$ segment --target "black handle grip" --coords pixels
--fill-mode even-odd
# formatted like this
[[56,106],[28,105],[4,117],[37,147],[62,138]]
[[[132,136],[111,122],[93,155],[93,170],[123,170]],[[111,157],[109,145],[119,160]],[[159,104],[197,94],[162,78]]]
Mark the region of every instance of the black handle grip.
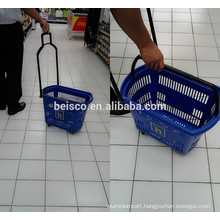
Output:
[[142,59],[141,55],[138,55],[134,60],[131,67],[131,76],[134,77],[135,75],[135,70],[136,64],[139,59]]
[[[42,33],[41,36],[41,42],[42,44],[40,48],[38,49],[37,54],[37,62],[38,70],[39,82],[40,96],[41,98],[43,93],[42,86],[41,77],[40,66],[39,55],[44,47],[44,46],[49,44],[50,45],[55,49],[56,60],[56,64],[57,78],[57,85],[59,85],[59,76],[58,59],[58,53],[57,48],[52,42],[52,34],[50,33]],[[49,35],[50,42],[48,43],[44,43],[44,37],[45,35]]]
[[[41,38],[42,46],[48,44],[52,44],[52,36],[51,32],[47,33],[43,33],[41,34]],[[50,42],[45,44],[44,43],[44,37],[45,35],[49,35],[49,38]]]
[[115,92],[118,98],[122,103],[123,101],[123,99],[118,88],[113,76],[111,70],[110,73],[110,80],[114,89]]
[[[169,71],[187,79],[191,80],[198,83],[206,86],[212,89],[215,96],[216,102],[216,108],[215,115],[218,115],[219,109],[219,94],[217,89],[215,85],[211,83],[187,73],[175,68],[165,64],[164,67],[165,70]],[[135,75],[135,68],[136,64],[139,59],[142,59],[141,55],[138,55],[134,60],[132,64],[131,71],[131,76],[134,77]]]

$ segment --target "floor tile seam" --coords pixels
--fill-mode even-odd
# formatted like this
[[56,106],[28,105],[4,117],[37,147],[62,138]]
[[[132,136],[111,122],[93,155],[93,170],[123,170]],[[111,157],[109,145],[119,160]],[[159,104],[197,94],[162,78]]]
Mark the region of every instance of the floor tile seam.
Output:
[[78,209],[79,204],[78,199],[77,189],[75,179],[74,171],[73,166],[73,162],[71,160],[72,159],[70,145],[69,136],[67,133],[68,147],[69,155],[70,159],[71,163],[71,169],[73,181],[74,187],[75,196],[76,198],[77,210],[79,213],[79,207]]
[[[95,153],[93,147],[91,139],[89,135],[88,134],[90,144],[93,154],[93,155],[95,159],[96,167],[98,171],[100,179],[102,183],[102,185],[105,195],[108,205],[110,204],[109,197],[108,199],[108,194],[105,187],[104,182],[102,177],[100,168],[99,167]],[[87,126],[86,129],[87,131]],[[109,139],[110,141],[110,138]]]
[[[132,180],[132,185],[130,198],[130,202],[129,202],[130,204],[131,205],[133,201],[134,191],[134,182],[136,181],[134,181],[136,174],[137,163],[138,157],[138,152],[139,148],[138,146],[140,138],[140,130],[138,133],[138,138],[136,148],[135,161]],[[131,211],[131,207],[130,205],[129,211],[130,213]]]

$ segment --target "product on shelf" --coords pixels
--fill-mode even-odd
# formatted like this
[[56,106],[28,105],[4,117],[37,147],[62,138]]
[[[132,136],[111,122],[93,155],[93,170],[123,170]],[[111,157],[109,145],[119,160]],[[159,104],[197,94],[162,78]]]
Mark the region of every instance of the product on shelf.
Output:
[[99,27],[97,37],[96,45],[94,49],[94,51],[100,55],[105,61],[108,64],[110,64],[110,56],[109,58],[110,50],[110,27],[109,23],[107,23],[103,22],[99,24]]
[[30,32],[32,25],[32,21],[31,17],[30,17],[26,14],[23,12],[22,13],[23,20],[22,22],[24,34],[24,40]]
[[63,17],[63,13],[61,9],[57,9],[55,13],[55,16],[61,18],[59,17]]
[[68,8],[43,8],[39,9],[41,10],[41,16],[49,23],[62,23],[66,24],[67,22]]

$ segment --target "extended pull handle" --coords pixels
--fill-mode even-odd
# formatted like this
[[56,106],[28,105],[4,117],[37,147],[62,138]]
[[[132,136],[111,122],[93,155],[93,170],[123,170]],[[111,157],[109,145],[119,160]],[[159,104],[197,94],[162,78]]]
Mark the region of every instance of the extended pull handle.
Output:
[[[164,69],[168,71],[176,74],[180,76],[198,83],[206,86],[212,89],[215,96],[216,102],[216,108],[215,115],[218,115],[220,109],[219,108],[219,95],[217,87],[213,84],[204,80],[194,76],[188,73],[184,72],[180,70],[165,64],[164,67]],[[142,59],[141,55],[138,55],[134,60],[132,64],[131,71],[131,76],[134,77],[135,75],[135,70],[136,64],[139,59]]]
[[122,103],[123,101],[123,99],[118,88],[113,76],[111,70],[110,73],[110,80],[114,89],[115,92],[118,98]]
[[[55,49],[56,63],[57,79],[57,85],[59,85],[59,76],[58,59],[58,53],[57,48],[52,42],[52,34],[50,33],[42,33],[41,36],[41,42],[42,44],[40,48],[38,49],[37,54],[37,61],[38,71],[39,81],[40,97],[42,97],[43,93],[42,87],[41,76],[40,65],[39,56],[42,50],[45,46],[46,45],[50,45]],[[44,37],[45,35],[49,35],[49,43],[44,43]]]
[[[52,44],[52,36],[51,32],[47,33],[43,33],[41,34],[41,38],[42,46],[46,45],[47,44]],[[50,42],[45,44],[44,43],[44,37],[45,35],[49,35],[49,38]]]

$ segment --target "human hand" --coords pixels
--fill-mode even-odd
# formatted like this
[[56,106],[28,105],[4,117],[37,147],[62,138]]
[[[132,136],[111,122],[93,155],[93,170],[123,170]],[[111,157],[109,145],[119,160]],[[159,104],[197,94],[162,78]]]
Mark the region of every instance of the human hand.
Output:
[[163,70],[164,66],[164,60],[163,55],[159,49],[156,44],[151,41],[152,42],[147,43],[144,47],[140,48],[140,50],[141,56],[144,62],[145,62],[145,66],[157,71],[160,72]]
[[41,22],[40,20],[40,25],[42,29],[43,32],[45,33],[49,33],[50,31],[50,27],[48,23],[44,20],[42,20]]

